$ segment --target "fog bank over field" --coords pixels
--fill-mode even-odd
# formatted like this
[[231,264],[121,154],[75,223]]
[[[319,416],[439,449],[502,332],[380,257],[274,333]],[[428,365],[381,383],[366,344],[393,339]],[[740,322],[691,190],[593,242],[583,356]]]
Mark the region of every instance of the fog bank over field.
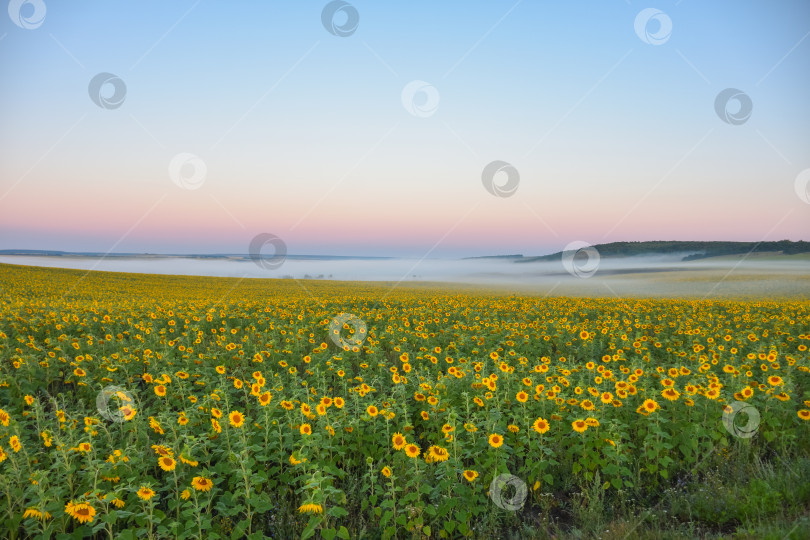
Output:
[[276,268],[265,268],[248,258],[161,256],[116,256],[112,257],[80,256],[0,255],[0,263],[114,272],[255,278],[330,279],[344,281],[375,281],[396,283],[427,282],[460,283],[530,293],[561,295],[720,296],[724,295],[810,297],[810,257],[803,255],[788,256],[756,254],[749,257],[739,256],[718,257],[683,262],[684,253],[675,254],[589,259],[578,254],[566,263],[560,260],[520,262],[515,258],[424,259],[392,258],[385,259],[288,257]]

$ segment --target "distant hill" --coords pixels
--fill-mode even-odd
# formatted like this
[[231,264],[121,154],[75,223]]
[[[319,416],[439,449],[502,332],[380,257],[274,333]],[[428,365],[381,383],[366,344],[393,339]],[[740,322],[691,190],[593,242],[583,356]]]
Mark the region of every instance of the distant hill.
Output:
[[[682,258],[683,261],[702,259],[720,256],[743,254],[751,252],[776,252],[788,255],[803,253],[810,253],[810,242],[783,240],[779,241],[755,242],[707,241],[656,241],[634,242],[617,242],[594,245],[601,258],[690,253]],[[562,256],[562,251],[549,255],[534,257],[524,257],[514,261],[519,263],[560,260]]]

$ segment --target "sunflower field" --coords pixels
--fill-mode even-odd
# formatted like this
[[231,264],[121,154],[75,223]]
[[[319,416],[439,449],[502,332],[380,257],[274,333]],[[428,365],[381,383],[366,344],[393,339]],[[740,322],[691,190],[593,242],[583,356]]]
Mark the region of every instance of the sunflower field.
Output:
[[[410,285],[138,275],[0,265],[0,535],[4,538],[514,538],[596,534],[591,522],[622,537],[641,535],[667,509],[667,518],[699,533],[730,534],[778,516],[792,535],[810,531],[798,521],[810,507],[810,302],[786,300],[714,300],[603,298],[546,298]],[[780,471],[781,484],[751,472],[742,492],[722,477],[737,470]]]

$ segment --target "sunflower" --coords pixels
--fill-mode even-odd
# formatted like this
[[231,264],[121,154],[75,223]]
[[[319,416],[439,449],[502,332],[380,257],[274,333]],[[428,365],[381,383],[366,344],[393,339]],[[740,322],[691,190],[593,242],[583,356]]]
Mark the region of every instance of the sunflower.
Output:
[[598,427],[599,423],[597,419],[590,417],[589,417],[585,419],[585,423],[590,427]]
[[772,385],[773,386],[775,386],[783,384],[783,381],[781,377],[775,375],[773,376],[768,377],[768,383]]
[[463,477],[469,482],[473,482],[479,475],[480,474],[476,471],[472,470],[465,470],[463,473]]
[[44,513],[35,507],[30,507],[25,510],[23,517],[25,519],[29,518],[33,518],[41,521],[45,521],[52,518],[51,514],[47,512]]
[[405,438],[400,432],[395,432],[392,437],[392,444],[394,449],[398,451],[405,447],[407,443]]
[[670,401],[674,401],[677,400],[680,395],[680,393],[673,388],[670,387],[662,391],[662,396],[666,399]]
[[588,424],[583,420],[575,420],[572,424],[573,429],[578,432],[582,433],[587,430],[588,426]]
[[446,449],[439,446],[433,445],[428,449],[428,453],[431,457],[433,462],[441,462],[446,461],[449,457],[449,453]]
[[808,410],[802,409],[797,412],[797,416],[801,419],[805,421],[806,421],[810,420],[810,410]]
[[151,447],[156,455],[173,457],[173,451],[170,449],[162,445],[152,445]]
[[369,415],[369,416],[374,417],[378,415],[379,411],[376,406],[372,405],[370,405],[366,410]]
[[490,434],[488,440],[489,444],[494,448],[498,448],[502,446],[503,444],[503,438],[501,435],[497,434]]
[[646,412],[652,412],[656,411],[659,407],[658,403],[654,400],[652,399],[648,399],[643,402],[642,406]]
[[18,436],[15,435],[11,437],[10,436],[9,443],[14,452],[16,453],[20,451],[22,447],[20,442]]
[[323,508],[320,504],[310,503],[306,503],[298,507],[299,513],[309,513],[316,514],[323,513]]
[[154,392],[157,396],[162,397],[166,395],[166,387],[163,385],[158,385],[154,387]]
[[417,445],[413,444],[408,444],[405,448],[406,455],[411,458],[417,458],[420,454],[420,449]]
[[194,477],[192,481],[192,486],[195,490],[204,492],[209,491],[213,487],[213,483],[210,479],[203,477]]
[[600,395],[600,399],[603,404],[607,404],[612,402],[613,398],[613,395],[609,392],[604,392]]
[[516,394],[516,398],[518,402],[525,403],[528,399],[528,395],[525,391],[520,391]]
[[27,519],[31,517],[35,519],[39,519],[42,518],[42,512],[39,511],[39,509],[32,506],[32,507],[25,509],[25,513],[23,515],[23,519]]
[[259,396],[258,400],[260,405],[262,406],[266,406],[271,402],[272,396],[270,392],[264,392]]
[[212,406],[211,411],[212,416],[218,419],[221,418],[223,413],[222,412],[220,409],[213,407]]
[[77,450],[81,452],[86,453],[90,452],[92,449],[92,447],[90,443],[83,442],[78,445]]
[[155,496],[156,492],[150,488],[146,486],[141,486],[136,493],[138,497],[144,501],[148,501]]
[[165,456],[158,459],[158,463],[161,469],[168,472],[173,471],[176,467],[176,462],[173,458],[168,456]]
[[387,478],[390,478],[392,474],[390,467],[386,466],[381,470],[381,474]]
[[194,467],[198,466],[198,461],[194,460],[189,457],[185,456],[182,452],[179,457],[181,462],[190,466]]
[[222,430],[220,425],[216,418],[212,418],[210,419],[211,421],[212,427],[216,433],[221,433]]
[[96,513],[95,509],[89,504],[85,502],[75,504],[71,501],[65,506],[65,512],[80,523],[83,524],[92,522]]
[[121,406],[119,409],[123,415],[124,420],[127,421],[132,420],[135,416],[137,412],[136,410],[128,405]]
[[180,495],[181,499],[186,500],[187,500],[190,498],[191,494],[189,490],[188,489],[184,489],[181,493]]
[[307,423],[305,423],[300,426],[299,430],[302,435],[311,435],[312,431],[311,425]]
[[532,426],[535,431],[540,434],[546,433],[550,428],[549,424],[544,418],[538,417],[534,422]]
[[237,410],[236,410],[229,413],[228,417],[229,419],[230,425],[236,428],[240,428],[244,424],[245,418],[243,414]]

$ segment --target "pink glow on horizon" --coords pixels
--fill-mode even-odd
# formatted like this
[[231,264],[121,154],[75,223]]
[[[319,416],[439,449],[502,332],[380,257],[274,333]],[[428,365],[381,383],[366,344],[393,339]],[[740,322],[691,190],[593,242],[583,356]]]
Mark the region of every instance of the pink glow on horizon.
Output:
[[182,191],[173,186],[139,190],[130,187],[125,195],[106,185],[79,194],[68,182],[56,184],[47,197],[37,196],[42,187],[32,183],[18,186],[5,200],[0,218],[0,249],[47,249],[73,251],[146,251],[156,253],[245,253],[251,238],[265,231],[285,239],[290,253],[407,254],[438,256],[449,252],[462,255],[497,254],[540,254],[557,251],[575,239],[595,244],[617,241],[672,240],[726,240],[730,241],[807,240],[810,218],[807,208],[797,197],[788,205],[753,199],[735,200],[733,204],[719,205],[716,199],[695,197],[690,193],[668,194],[664,188],[639,204],[640,195],[629,196],[621,190],[593,196],[537,193],[537,187],[527,186],[521,197],[500,199],[476,192],[448,200],[447,196],[413,190],[394,200],[369,191],[351,197],[339,190],[332,194],[292,192],[279,198],[258,189],[256,193],[228,192],[220,185],[204,186],[198,191]]

